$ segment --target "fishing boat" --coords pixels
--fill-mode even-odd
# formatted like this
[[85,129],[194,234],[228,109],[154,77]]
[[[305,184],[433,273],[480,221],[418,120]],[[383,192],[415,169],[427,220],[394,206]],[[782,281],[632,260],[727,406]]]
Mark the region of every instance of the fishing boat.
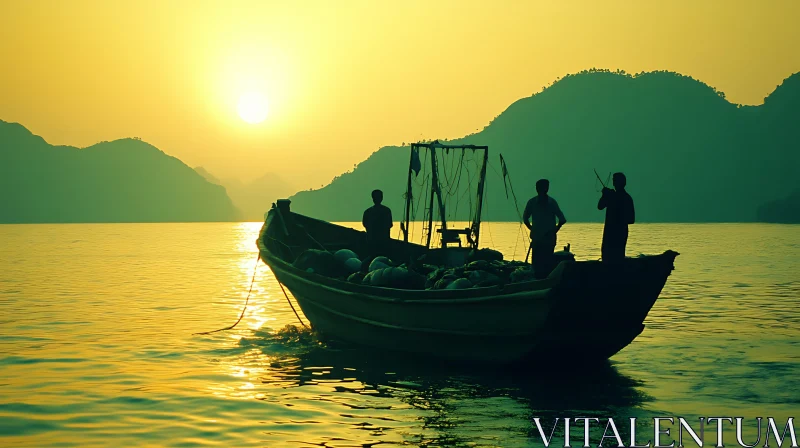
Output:
[[[294,262],[309,249],[332,252],[348,249],[360,255],[370,252],[364,232],[293,212],[289,200],[279,200],[267,214],[257,242],[261,260],[270,267],[275,277],[292,295],[315,331],[323,337],[384,350],[408,352],[443,359],[501,364],[562,360],[566,362],[606,360],[631,343],[644,329],[644,321],[671,273],[677,253],[669,250],[659,255],[631,257],[616,262],[578,261],[565,257],[544,277],[517,282],[459,289],[407,289],[355,283],[297,267]],[[449,145],[433,142],[412,144],[401,239],[394,239],[386,246],[384,255],[393,260],[420,260],[446,266],[464,265],[478,249],[489,147],[469,145]],[[439,170],[444,153],[467,154],[476,161],[477,199],[471,206],[472,220],[467,228],[448,227],[447,198]],[[414,178],[419,176],[423,159],[428,175],[423,185],[429,185],[422,241],[418,243],[410,241],[409,230],[413,220]]]

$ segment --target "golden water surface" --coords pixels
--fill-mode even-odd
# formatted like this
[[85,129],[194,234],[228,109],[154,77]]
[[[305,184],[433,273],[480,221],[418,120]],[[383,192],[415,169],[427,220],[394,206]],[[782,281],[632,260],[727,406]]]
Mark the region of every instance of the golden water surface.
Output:
[[[341,344],[322,344],[300,326],[266,265],[257,268],[252,296],[242,322],[232,331],[203,335],[192,334],[229,325],[239,317],[258,255],[254,242],[261,223],[188,224],[0,225],[0,446],[179,446],[211,445],[232,446],[542,446],[532,418],[577,417],[728,416],[785,418],[798,415],[800,396],[800,226],[753,224],[637,224],[631,228],[628,255],[673,249],[681,253],[661,297],[646,320],[646,330],[606,366],[589,370],[571,363],[568,356],[522,371],[495,368],[465,369],[433,360],[371,354]],[[578,259],[598,259],[602,225],[568,223],[559,235],[559,246],[569,242]],[[518,224],[492,223],[483,227],[483,242],[521,260],[525,255]],[[582,442],[580,428],[572,440]]]

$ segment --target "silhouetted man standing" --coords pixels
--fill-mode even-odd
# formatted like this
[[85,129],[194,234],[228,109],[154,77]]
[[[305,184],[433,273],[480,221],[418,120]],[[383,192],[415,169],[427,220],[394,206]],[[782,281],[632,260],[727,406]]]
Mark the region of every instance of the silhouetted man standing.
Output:
[[381,190],[372,191],[373,206],[365,210],[362,220],[362,223],[367,233],[367,240],[369,255],[373,257],[384,252],[390,238],[390,230],[393,225],[391,210],[387,207],[381,204],[383,199],[383,194]]
[[614,189],[604,188],[598,204],[598,210],[606,209],[606,213],[601,250],[603,261],[614,261],[624,259],[628,233],[628,225],[635,223],[635,213],[633,200],[625,190],[626,184],[626,178],[624,174],[618,172],[613,175],[613,183]]
[[541,178],[536,184],[537,196],[528,201],[523,216],[523,222],[530,231],[532,256],[531,262],[536,270],[542,273],[554,251],[557,239],[556,234],[566,222],[564,215],[555,199],[549,196],[549,181]]

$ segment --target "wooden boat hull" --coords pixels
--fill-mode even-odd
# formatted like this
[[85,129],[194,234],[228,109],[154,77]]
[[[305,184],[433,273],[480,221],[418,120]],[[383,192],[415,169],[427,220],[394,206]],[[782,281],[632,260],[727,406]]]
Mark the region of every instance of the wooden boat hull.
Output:
[[[545,279],[496,287],[461,290],[402,290],[353,284],[296,269],[290,262],[305,248],[317,245],[333,250],[344,247],[363,252],[364,233],[275,208],[268,215],[257,243],[263,260],[272,270],[275,276],[292,294],[314,329],[322,336],[386,350],[396,350],[456,360],[502,363],[510,363],[547,357],[549,363],[553,356],[563,357],[565,362],[608,358],[629,344],[643,329],[643,321],[659,294],[672,268],[676,253],[669,251],[661,255],[627,259],[615,265],[593,261],[563,262]],[[416,256],[427,251],[424,247],[396,241],[396,257]]]

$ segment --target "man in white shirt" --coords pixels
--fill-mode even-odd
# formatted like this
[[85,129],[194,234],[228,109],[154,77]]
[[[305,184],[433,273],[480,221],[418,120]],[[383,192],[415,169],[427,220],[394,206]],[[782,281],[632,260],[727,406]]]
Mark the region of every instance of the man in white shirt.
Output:
[[547,262],[554,252],[556,244],[556,234],[566,222],[564,215],[555,199],[548,196],[549,184],[548,179],[540,179],[536,184],[537,196],[528,200],[523,216],[523,222],[530,231],[532,256],[531,262],[535,269],[541,272],[547,266]]

